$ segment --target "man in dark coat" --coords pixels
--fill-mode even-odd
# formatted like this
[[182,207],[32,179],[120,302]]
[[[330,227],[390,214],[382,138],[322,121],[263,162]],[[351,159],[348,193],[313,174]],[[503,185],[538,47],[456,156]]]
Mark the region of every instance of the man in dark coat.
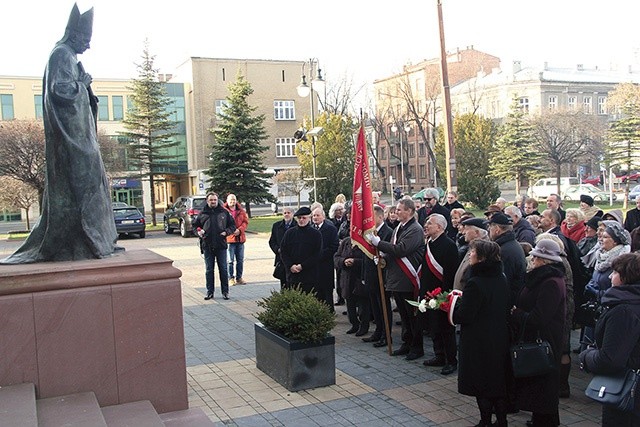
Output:
[[228,211],[223,206],[218,203],[218,194],[211,192],[206,195],[206,205],[201,212],[196,218],[192,225],[200,238],[200,245],[205,261],[205,271],[207,294],[204,299],[209,300],[213,298],[215,281],[214,272],[215,263],[217,262],[222,294],[224,299],[228,300],[229,286],[228,281],[227,258],[227,246],[226,236],[233,234],[236,228],[234,219]]
[[464,207],[458,200],[458,195],[456,191],[449,191],[446,197],[447,201],[443,206],[449,210],[450,211],[456,208],[459,208],[464,209]]
[[280,280],[281,285],[281,289],[286,286],[286,272],[280,256],[280,246],[285,233],[289,228],[296,225],[293,219],[293,211],[292,207],[286,206],[283,209],[283,220],[275,222],[272,227],[269,243],[270,248],[275,255],[274,265],[275,267],[274,272],[274,276]]
[[550,194],[547,198],[546,205],[547,203],[547,209],[552,209],[557,210],[561,217],[561,219],[560,224],[566,217],[566,211],[562,209],[562,201],[559,195],[555,194]]
[[373,245],[378,247],[380,251],[384,254],[386,277],[385,289],[391,293],[395,300],[402,323],[402,338],[403,344],[396,350],[391,355],[407,355],[410,351],[419,352],[423,348],[415,349],[411,347],[415,333],[423,333],[417,331],[415,321],[415,309],[405,300],[416,300],[419,292],[419,281],[422,258],[424,257],[425,244],[422,229],[415,219],[415,205],[412,199],[401,199],[398,203],[396,211],[400,224],[396,227],[389,242],[382,241],[380,237],[367,235]]
[[538,210],[538,205],[539,207],[538,201],[534,198],[527,198],[524,203],[524,210],[523,208],[524,216],[525,218],[530,215],[540,215],[540,212]]
[[446,233],[450,239],[455,240],[457,231],[453,226],[451,222],[450,213],[449,209],[446,208],[438,203],[439,194],[437,189],[433,188],[427,188],[424,192],[424,204],[418,211],[418,222],[421,227],[423,227],[428,216],[435,213],[442,215],[447,221]]
[[[374,333],[370,336],[362,339],[365,342],[373,342],[375,347],[383,347],[387,345],[386,332],[384,321],[379,279],[377,266],[373,260],[365,256],[363,273],[365,285],[369,292],[371,311],[376,327]],[[384,209],[377,205],[374,205],[374,219],[376,226],[376,233],[382,240],[388,242],[391,238],[393,231],[384,221]],[[392,316],[390,298],[385,291],[385,302],[388,316]],[[389,331],[393,323],[389,317]]]
[[318,267],[319,276],[318,281],[317,295],[320,300],[325,302],[333,312],[334,309],[333,291],[335,283],[334,256],[338,248],[339,243],[338,236],[338,231],[334,225],[328,220],[327,221],[322,207],[316,207],[312,213],[312,226],[321,232],[322,240],[322,250]]
[[521,243],[524,242],[529,243],[532,247],[535,246],[535,239],[536,235],[535,231],[531,225],[528,221],[523,219],[523,215],[521,210],[515,206],[506,206],[504,213],[512,219],[513,223],[513,229],[515,236],[516,240]]
[[624,228],[630,233],[636,228],[640,226],[640,197],[636,197],[636,208],[628,210],[625,219],[624,224]]
[[281,258],[285,266],[287,277],[287,286],[300,286],[303,291],[316,293],[319,282],[318,277],[318,267],[320,260],[320,254],[322,250],[322,237],[319,231],[310,225],[311,217],[311,210],[307,207],[302,207],[296,211],[294,215],[297,219],[297,226],[289,228],[285,233],[281,243],[280,250]]
[[524,252],[521,245],[516,240],[513,230],[512,221],[510,217],[502,213],[495,213],[489,221],[489,235],[491,239],[500,245],[500,252],[503,265],[503,270],[510,288],[511,297],[510,302],[514,302],[524,283],[524,279],[526,272],[526,260]]
[[[452,291],[455,274],[459,265],[457,246],[446,234],[446,220],[441,214],[431,214],[426,221],[424,228],[427,239],[425,256],[423,261],[420,291],[420,298],[424,298],[427,292],[431,292],[439,287],[443,291]],[[424,366],[442,366],[441,374],[446,375],[453,373],[457,368],[457,350],[454,326],[448,322],[446,313],[440,310],[429,310],[424,313],[418,311],[417,316],[418,334],[415,335],[413,348],[422,348],[422,331],[428,326],[429,331],[432,338],[435,357],[424,362]],[[418,353],[411,353],[406,357],[411,360],[424,355]]]

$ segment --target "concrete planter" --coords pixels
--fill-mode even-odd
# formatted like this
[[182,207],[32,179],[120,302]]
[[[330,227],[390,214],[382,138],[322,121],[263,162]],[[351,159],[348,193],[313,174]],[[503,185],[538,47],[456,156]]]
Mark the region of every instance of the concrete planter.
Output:
[[335,384],[335,338],[331,335],[318,344],[308,344],[289,340],[265,328],[259,321],[255,326],[256,360],[257,367],[290,391],[296,391],[326,386]]

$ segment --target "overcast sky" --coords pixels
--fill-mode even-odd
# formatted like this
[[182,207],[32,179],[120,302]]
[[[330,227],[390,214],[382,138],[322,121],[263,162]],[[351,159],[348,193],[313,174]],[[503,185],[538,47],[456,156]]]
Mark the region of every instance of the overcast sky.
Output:
[[[81,13],[93,6],[95,10],[92,48],[81,56],[86,70],[96,78],[127,78],[136,76],[134,62],[139,62],[144,38],[149,37],[151,49],[162,72],[167,73],[191,56],[234,58],[301,60],[317,57],[329,81],[347,76],[363,83],[386,77],[401,69],[404,63],[439,57],[439,41],[436,0],[331,0],[317,1],[281,0],[273,2],[262,0],[184,0],[171,2],[164,0],[78,0]],[[470,46],[501,58],[503,67],[518,59],[525,65],[573,66],[577,64],[626,67],[633,62],[639,63],[640,35],[638,20],[640,3],[630,0],[483,0],[442,0],[447,51]],[[57,40],[62,37],[73,0],[7,0],[0,6],[2,43],[0,75],[41,76],[49,53]]]

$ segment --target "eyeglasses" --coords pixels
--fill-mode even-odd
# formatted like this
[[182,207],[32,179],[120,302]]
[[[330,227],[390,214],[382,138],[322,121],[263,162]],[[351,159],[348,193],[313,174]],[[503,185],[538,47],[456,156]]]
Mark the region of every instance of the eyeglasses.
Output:
[[425,197],[424,201],[425,200],[426,201],[430,201],[434,199],[434,197]]

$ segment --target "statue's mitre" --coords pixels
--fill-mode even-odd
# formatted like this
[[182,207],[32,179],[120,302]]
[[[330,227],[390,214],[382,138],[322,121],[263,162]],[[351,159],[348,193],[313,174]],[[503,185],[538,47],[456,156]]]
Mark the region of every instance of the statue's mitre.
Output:
[[70,33],[71,31],[75,31],[81,34],[91,37],[92,33],[93,19],[94,13],[94,9],[92,8],[82,14],[80,14],[77,4],[74,4],[66,28],[66,33]]

